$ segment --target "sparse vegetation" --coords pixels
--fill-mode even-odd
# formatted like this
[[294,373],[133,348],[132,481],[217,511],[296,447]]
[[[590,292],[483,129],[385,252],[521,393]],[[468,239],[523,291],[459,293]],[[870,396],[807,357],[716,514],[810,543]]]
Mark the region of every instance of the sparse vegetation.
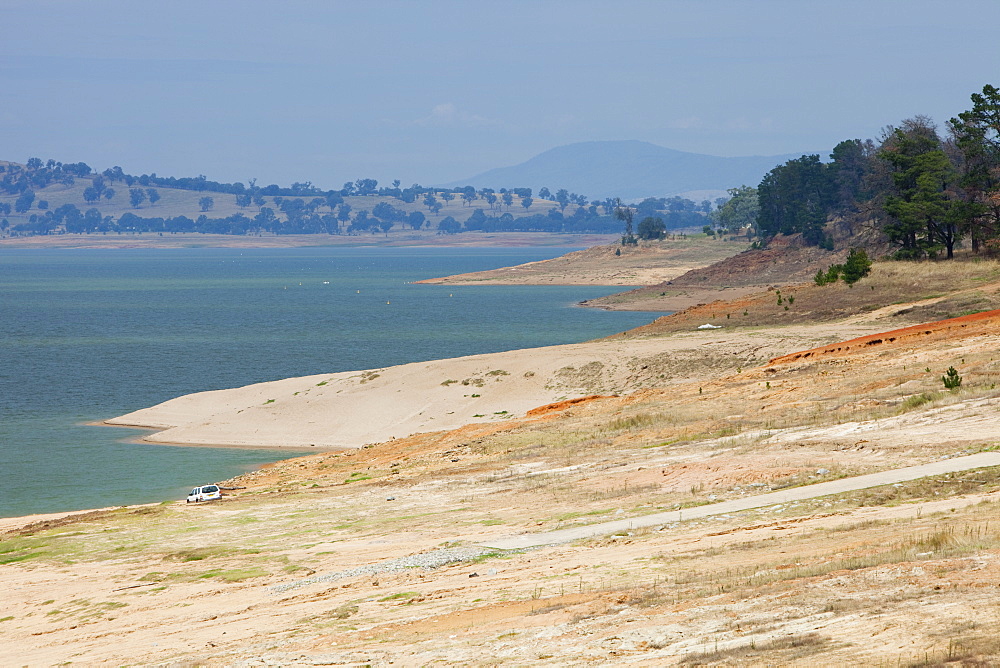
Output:
[[[986,629],[964,623],[991,609],[1000,531],[991,500],[1000,489],[1000,467],[984,468],[741,512],[638,529],[626,528],[567,546],[519,552],[486,551],[439,569],[375,570],[398,555],[468,548],[491,536],[526,534],[674,510],[991,449],[999,367],[990,331],[892,346],[887,340],[847,352],[770,363],[772,342],[788,332],[770,329],[739,332],[744,348],[727,343],[726,330],[697,338],[696,354],[683,349],[621,365],[621,375],[653,379],[641,390],[520,419],[479,401],[485,420],[454,431],[427,432],[346,452],[317,453],[243,476],[234,486],[247,486],[213,507],[157,506],[36,527],[0,538],[0,561],[59,581],[58,603],[18,603],[4,625],[4,639],[78,624],[67,601],[112,597],[70,593],[94,585],[61,576],[93,566],[120,579],[126,607],[107,609],[87,622],[109,624],[116,615],[139,619],[143,609],[201,630],[206,613],[187,602],[210,594],[226,624],[261,630],[260,647],[280,634],[281,651],[307,653],[334,637],[344,657],[372,650],[431,664],[457,648],[486,647],[517,663],[551,655],[563,660],[628,651],[643,659],[706,663],[845,663],[881,660],[882,629],[925,647],[928,656],[894,655],[894,663],[993,662],[999,650]],[[748,303],[705,305],[734,323],[771,314],[865,314],[861,306],[905,300],[909,290],[936,297],[923,307],[905,303],[873,315],[869,331],[897,322],[894,311],[970,310],[995,298],[995,263],[952,264],[950,279],[933,264],[875,264],[860,297],[845,285],[782,287]],[[572,360],[555,375],[576,381],[611,378],[619,370]],[[279,605],[247,605],[247,597],[216,595],[242,589],[276,592],[283,587],[310,587],[272,599]],[[522,367],[507,366],[440,385],[516,380]],[[833,345],[832,329],[802,329],[793,350]],[[942,391],[940,371],[952,364],[962,371],[962,391]],[[559,626],[559,641],[528,631],[541,621]],[[219,655],[235,656],[236,642],[219,638]],[[977,429],[947,431],[942,425],[973,423]],[[970,291],[959,297],[948,288],[949,280]],[[573,400],[572,392],[557,387],[550,395]],[[822,618],[821,632],[804,624]],[[919,603],[920,624],[910,621]]]

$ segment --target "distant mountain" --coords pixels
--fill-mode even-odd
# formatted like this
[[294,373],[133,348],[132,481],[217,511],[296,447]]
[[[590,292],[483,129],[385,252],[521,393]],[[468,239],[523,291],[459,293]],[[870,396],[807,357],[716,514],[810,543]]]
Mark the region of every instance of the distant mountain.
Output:
[[717,191],[744,185],[756,186],[770,169],[791,159],[801,157],[801,153],[771,156],[721,157],[678,151],[641,141],[627,140],[623,141],[599,141],[575,143],[548,150],[518,165],[494,169],[469,178],[442,185],[448,187],[471,185],[477,187],[530,187],[536,190],[543,186],[552,189],[565,188],[591,198],[618,197],[629,200],[670,196],[691,191]]

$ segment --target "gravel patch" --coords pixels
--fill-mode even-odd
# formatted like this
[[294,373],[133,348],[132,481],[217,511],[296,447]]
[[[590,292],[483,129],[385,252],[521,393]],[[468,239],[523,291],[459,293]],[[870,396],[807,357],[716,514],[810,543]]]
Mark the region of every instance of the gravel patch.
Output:
[[271,591],[279,593],[316,583],[329,582],[361,575],[370,575],[397,572],[412,568],[433,569],[453,563],[469,561],[486,554],[497,553],[496,549],[477,547],[458,547],[454,548],[445,548],[429,552],[416,554],[373,564],[367,564],[341,571],[314,576],[293,582],[272,586]]

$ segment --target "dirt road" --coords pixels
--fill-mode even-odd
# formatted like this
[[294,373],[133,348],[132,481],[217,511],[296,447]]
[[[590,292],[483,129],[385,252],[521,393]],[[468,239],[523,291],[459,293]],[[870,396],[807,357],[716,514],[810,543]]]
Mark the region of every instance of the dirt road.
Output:
[[479,543],[484,547],[507,550],[528,548],[562,543],[629,530],[742,511],[778,504],[836,494],[942,474],[1000,465],[1000,452],[986,452],[963,457],[958,457],[922,465],[908,467],[799,487],[702,506],[585,526],[543,533],[504,537]]

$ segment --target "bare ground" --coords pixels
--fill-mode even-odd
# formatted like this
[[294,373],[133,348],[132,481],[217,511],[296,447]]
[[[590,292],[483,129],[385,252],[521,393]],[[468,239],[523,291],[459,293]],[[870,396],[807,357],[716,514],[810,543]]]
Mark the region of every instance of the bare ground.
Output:
[[647,286],[676,278],[692,270],[698,269],[735,255],[747,247],[747,242],[721,239],[710,239],[700,235],[675,235],[661,241],[640,242],[637,246],[623,246],[619,243],[592,247],[556,258],[493,270],[424,280],[423,283],[448,284],[542,285],[592,285]]
[[[647,381],[614,397],[600,384],[611,378],[573,364],[575,389],[564,399],[501,419],[289,460],[230,482],[237,489],[215,505],[164,504],[9,524],[0,546],[5,601],[0,620],[0,662],[21,664],[330,665],[673,665],[717,664],[990,665],[1000,661],[996,593],[1000,569],[1000,527],[995,519],[1000,470],[992,467],[659,526],[523,552],[477,552],[475,546],[506,536],[640,516],[997,449],[1000,444],[1000,312],[915,328],[902,327],[896,311],[922,312],[942,297],[929,298],[856,314],[827,323],[702,331],[645,331],[612,345],[661,341],[662,355],[635,350],[633,370]],[[940,377],[952,365],[963,375],[962,387],[946,392]],[[458,561],[428,569],[404,564],[439,563],[450,554]]]

